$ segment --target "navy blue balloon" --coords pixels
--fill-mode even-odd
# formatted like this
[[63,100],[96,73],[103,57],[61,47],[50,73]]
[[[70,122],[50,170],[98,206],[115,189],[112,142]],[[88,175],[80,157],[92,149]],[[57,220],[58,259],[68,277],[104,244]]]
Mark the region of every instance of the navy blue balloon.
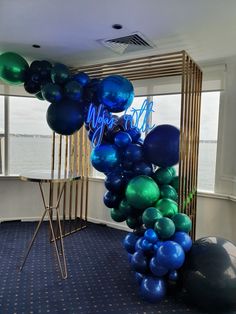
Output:
[[126,183],[125,177],[119,172],[112,172],[108,174],[105,180],[105,186],[109,191],[117,193],[123,191],[125,187]]
[[154,244],[158,241],[158,237],[156,233],[153,229],[147,229],[144,234],[145,239],[151,243]]
[[82,87],[77,81],[73,80],[72,80],[67,83],[66,84],[64,88],[65,94],[66,97],[72,100],[79,101],[81,100],[82,96]]
[[136,141],[135,142],[135,143],[141,145],[142,146],[144,142],[145,141],[141,138],[140,138]]
[[144,141],[143,148],[145,160],[155,165],[163,168],[172,166],[178,163],[179,159],[179,138],[180,134],[179,130],[175,127],[171,125],[159,125],[149,132]]
[[145,252],[150,252],[153,248],[153,244],[149,242],[145,237],[141,242],[140,245],[144,253]]
[[59,63],[55,63],[52,69],[51,70],[51,78],[53,82],[54,83],[59,84],[63,84],[69,80],[70,76],[70,72],[68,68],[65,64]]
[[132,255],[133,254],[128,253],[128,259],[129,263],[131,263]]
[[90,103],[93,103],[95,105],[99,105],[100,103],[99,99],[98,98],[98,91],[100,83],[100,80],[98,79],[92,79],[89,83],[84,86],[83,97],[84,101],[90,105]]
[[119,132],[115,134],[114,141],[115,145],[121,148],[123,148],[132,143],[132,139],[130,135],[126,132],[119,131]]
[[173,241],[177,243],[182,247],[185,252],[187,252],[191,249],[192,245],[192,240],[190,236],[185,232],[177,231],[179,232],[175,232],[175,233],[171,239]]
[[72,79],[76,81],[82,86],[83,86],[87,85],[90,81],[90,79],[88,75],[84,72],[79,72],[73,76]]
[[143,274],[136,272],[135,273],[135,278],[139,285],[141,285],[142,281],[145,277]]
[[104,195],[103,200],[105,205],[109,208],[114,208],[118,207],[119,204],[121,200],[122,196],[120,196],[109,191],[107,191]]
[[157,241],[154,245],[153,250],[154,248],[155,253],[163,243],[163,241]]
[[125,238],[123,242],[124,247],[128,253],[132,254],[135,253],[135,245],[137,241],[139,238],[139,236],[134,234],[135,233],[128,233]]
[[140,237],[137,241],[135,245],[135,251],[142,251],[142,247],[141,244],[144,238],[145,237]]
[[168,275],[169,280],[173,281],[177,281],[178,279],[178,272],[176,270],[172,270]]
[[161,277],[167,274],[168,273],[168,269],[165,267],[159,264],[157,259],[155,257],[152,257],[151,261],[150,259],[150,263],[149,266],[152,273],[156,276]]
[[130,81],[126,79],[126,78],[119,75],[111,75],[102,80],[102,81],[99,86],[99,98],[101,102],[105,105],[110,112],[121,112],[127,109],[131,104],[133,100],[134,96],[134,90],[133,86]]
[[166,293],[166,285],[164,280],[160,278],[156,278],[150,277],[149,276],[145,278],[142,281],[140,288],[140,294],[142,298],[146,301],[153,303],[157,303],[159,302],[165,297]]
[[126,148],[123,155],[123,158],[128,160],[131,161],[135,162],[140,161],[143,159],[143,151],[141,146],[136,144],[131,144],[126,147]]
[[131,115],[125,114],[120,117],[119,117],[118,121],[118,125],[125,131],[131,129],[133,126],[133,116]]
[[136,142],[140,139],[141,135],[141,130],[140,132],[139,128],[135,127],[133,127],[128,130],[127,131],[127,132],[131,137],[134,143],[135,142]]
[[97,170],[102,172],[107,173],[115,169],[115,167],[119,165],[120,161],[118,150],[114,145],[108,144],[102,144],[98,146],[97,146],[92,150],[91,155],[91,160],[93,167]]
[[185,254],[181,246],[177,243],[173,241],[165,241],[159,248],[156,252],[156,257],[158,261],[158,262],[161,266],[165,267],[170,270],[174,270],[178,269],[183,265],[185,258]]
[[56,84],[52,83],[47,83],[42,87],[41,91],[43,98],[49,102],[54,103],[58,102],[62,100],[62,91],[60,86]]
[[25,81],[24,86],[24,87],[26,91],[27,92],[31,94],[35,94],[39,92],[40,90],[40,85],[39,83],[34,81],[32,79]]
[[126,160],[126,159],[122,161],[122,166],[124,170],[128,170],[128,171],[132,170],[133,166],[133,161],[131,160]]
[[148,271],[148,261],[146,257],[143,253],[142,251],[138,251],[133,254],[131,261],[131,266],[134,271],[144,274],[145,273]]
[[83,110],[79,104],[73,101],[69,100],[64,100],[60,102],[55,104],[51,104],[48,108],[46,117],[47,121],[48,124],[51,129],[57,133],[63,135],[71,135],[82,127],[84,121]]
[[153,173],[153,169],[152,164],[149,164],[142,161],[135,163],[133,167],[133,170],[136,175],[142,175],[151,176]]

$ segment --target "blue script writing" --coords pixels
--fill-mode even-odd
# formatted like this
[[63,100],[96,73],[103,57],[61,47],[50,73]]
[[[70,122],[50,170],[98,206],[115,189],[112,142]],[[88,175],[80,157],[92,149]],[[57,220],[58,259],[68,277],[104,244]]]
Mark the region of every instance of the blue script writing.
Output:
[[[105,128],[112,130],[116,126],[118,121],[117,117],[111,116],[106,109],[105,111],[102,104],[98,107],[91,104],[90,105],[86,121],[86,123],[91,125],[94,132],[92,139],[93,146],[97,146],[101,143]],[[126,131],[130,127],[137,127],[141,132],[145,132],[152,129],[156,125],[150,126],[149,123],[149,117],[152,111],[154,113],[153,106],[153,101],[149,102],[147,98],[143,103],[140,109],[136,109],[132,107],[128,115],[126,109],[124,116],[125,123],[124,128]]]

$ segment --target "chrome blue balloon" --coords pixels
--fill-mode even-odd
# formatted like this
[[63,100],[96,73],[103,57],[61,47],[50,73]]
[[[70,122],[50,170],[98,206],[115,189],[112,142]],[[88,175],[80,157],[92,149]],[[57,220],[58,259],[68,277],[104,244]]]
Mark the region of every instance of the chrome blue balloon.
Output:
[[128,233],[125,237],[123,243],[124,247],[128,253],[132,254],[135,253],[135,245],[137,241],[139,238],[139,236],[134,234],[135,233]]
[[175,233],[171,239],[173,241],[177,243],[182,247],[185,252],[187,252],[191,249],[192,245],[192,240],[190,236],[185,232],[184,232],[179,231]]
[[55,63],[52,69],[51,70],[51,78],[53,83],[59,84],[63,84],[69,80],[70,76],[70,72],[67,66],[63,64],[59,63]]
[[133,142],[137,142],[140,138],[141,136],[141,132],[137,127],[133,127],[129,129],[128,128],[127,132],[131,137],[133,141]]
[[157,259],[155,257],[152,257],[151,261],[150,259],[150,263],[149,266],[152,273],[156,276],[161,277],[167,274],[168,273],[168,269],[165,267],[159,264]]
[[145,277],[143,274],[136,272],[135,273],[135,278],[139,285],[141,285],[142,281]]
[[175,127],[171,125],[159,125],[149,132],[144,141],[143,148],[145,160],[155,165],[163,168],[172,166],[178,163],[179,159],[179,138],[180,134],[179,130]]
[[153,244],[154,244],[158,241],[158,237],[156,233],[153,229],[147,229],[144,234],[145,239],[149,242]]
[[144,274],[145,273],[148,271],[148,261],[146,257],[145,256],[142,251],[138,251],[133,254],[131,261],[131,266],[134,271]]
[[84,121],[83,108],[77,103],[73,101],[69,100],[64,100],[60,102],[55,104],[51,104],[48,108],[46,117],[47,121],[48,124],[51,129],[57,133],[63,135],[70,135],[79,130],[82,126]]
[[178,269],[183,265],[185,258],[185,254],[181,246],[177,243],[173,241],[165,241],[159,248],[156,252],[156,257],[160,265],[168,269],[169,270],[174,270]]
[[126,185],[126,180],[122,173],[120,172],[112,172],[108,174],[105,180],[105,186],[107,189],[108,190],[115,193],[121,193],[124,189]]
[[142,147],[136,144],[131,144],[126,147],[126,148],[123,155],[123,158],[134,162],[141,161],[143,158],[143,152]]
[[157,303],[159,302],[165,297],[166,293],[166,285],[164,280],[160,278],[154,278],[149,276],[145,278],[142,281],[140,288],[140,294],[142,298],[146,301],[153,303]]
[[109,208],[114,208],[118,207],[121,200],[122,196],[115,194],[109,191],[107,191],[104,195],[103,200],[105,205]]
[[145,252],[150,252],[153,248],[153,244],[149,242],[146,238],[144,238],[141,243],[140,245],[144,253]]
[[91,160],[93,167],[97,170],[101,172],[107,172],[107,173],[113,170],[114,170],[115,167],[119,165],[120,161],[118,150],[114,145],[106,144],[102,144],[98,146],[97,146],[92,150],[91,155]]
[[61,101],[62,99],[62,91],[60,86],[56,84],[50,83],[48,83],[43,86],[42,87],[41,92],[44,99],[51,103],[55,103]]
[[130,135],[126,132],[119,131],[119,132],[115,134],[114,139],[114,141],[115,145],[121,148],[123,148],[132,143],[132,139]]
[[102,80],[102,81],[99,86],[99,98],[101,102],[105,105],[110,112],[121,112],[127,109],[131,104],[133,100],[134,96],[134,90],[133,86],[130,81],[126,79],[126,78],[119,75],[111,75]]
[[82,87],[77,81],[73,80],[72,80],[67,83],[66,84],[64,88],[65,94],[66,97],[72,100],[79,101],[81,100],[82,96]]
[[178,279],[178,272],[176,270],[172,270],[168,275],[169,280],[173,281],[177,281]]
[[76,81],[82,86],[83,86],[87,85],[90,81],[90,79],[88,75],[84,72],[79,72],[73,76],[72,79]]
[[136,175],[141,175],[152,176],[153,172],[153,169],[152,164],[149,164],[142,161],[135,163],[133,167],[133,170]]

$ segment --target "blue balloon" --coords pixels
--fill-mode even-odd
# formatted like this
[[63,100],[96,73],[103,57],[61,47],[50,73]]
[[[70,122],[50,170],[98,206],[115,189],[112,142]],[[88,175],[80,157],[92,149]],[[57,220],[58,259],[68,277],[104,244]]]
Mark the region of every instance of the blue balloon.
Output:
[[100,105],[100,102],[98,98],[98,89],[100,84],[100,80],[98,79],[92,79],[89,83],[84,86],[84,90],[83,97],[84,101],[89,104],[92,103],[95,105]]
[[123,148],[132,143],[132,139],[128,133],[126,132],[119,131],[119,132],[115,134],[114,141],[115,145],[121,148]]
[[163,243],[163,241],[157,241],[154,245],[153,250],[154,248],[155,253]]
[[111,172],[110,174],[109,172],[105,180],[105,186],[107,189],[108,190],[115,193],[119,193],[123,191],[126,185],[126,180],[122,173],[118,172]]
[[66,97],[72,100],[79,101],[81,100],[82,96],[82,87],[77,81],[73,80],[72,80],[67,83],[66,84],[64,88],[65,93]]
[[147,229],[144,234],[145,239],[151,243],[154,244],[158,241],[158,237],[156,233],[153,229]]
[[141,175],[152,176],[153,172],[153,169],[152,164],[149,164],[142,161],[135,163],[133,167],[133,170],[136,175]]
[[92,150],[91,155],[91,161],[94,168],[99,171],[107,173],[113,170],[114,170],[115,167],[119,165],[120,161],[118,150],[114,145],[106,144],[102,144],[98,146],[97,146]]
[[140,161],[143,159],[143,152],[142,147],[136,144],[131,144],[126,147],[126,148],[123,155],[124,159],[135,162]]
[[173,281],[177,281],[178,279],[178,272],[176,270],[172,270],[168,275],[169,280]]
[[174,270],[178,269],[183,265],[185,258],[185,254],[181,246],[177,243],[173,241],[165,241],[159,248],[156,253],[156,257],[160,265],[167,268],[169,270]]
[[51,78],[53,83],[59,84],[63,84],[69,80],[70,76],[70,72],[67,66],[63,64],[59,63],[55,63],[52,69],[51,70]]
[[126,79],[126,78],[119,75],[112,75],[103,79],[100,85],[99,86],[99,98],[101,102],[105,105],[110,112],[121,112],[127,109],[131,104],[133,100],[134,96],[134,90],[133,86],[130,81]]
[[154,257],[152,257],[152,258],[149,265],[151,272],[156,276],[161,277],[167,274],[168,273],[168,269],[158,263],[158,260]]
[[141,244],[144,238],[145,237],[142,237],[138,239],[135,245],[135,251],[142,251],[142,247]]
[[135,233],[128,233],[125,237],[123,243],[124,247],[128,253],[132,254],[135,253],[135,245],[137,241],[139,238],[139,236],[134,234]]
[[87,85],[90,81],[90,79],[88,75],[84,72],[79,72],[73,76],[72,79],[76,81],[82,86],[83,86]]
[[184,232],[179,231],[175,233],[171,239],[172,241],[176,242],[182,247],[185,252],[187,252],[191,249],[192,245],[192,240],[190,236],[185,232]]
[[157,278],[147,277],[143,279],[140,288],[140,294],[142,298],[146,301],[153,303],[155,303],[159,302],[165,297],[166,293],[166,285],[164,280],[159,278]]
[[138,251],[133,254],[131,261],[131,266],[134,271],[144,274],[145,273],[148,271],[148,261],[146,257],[145,256],[142,251]]
[[135,127],[130,128],[128,131],[127,129],[127,133],[131,136],[133,142],[136,142],[140,139],[141,135],[141,130],[140,132],[139,128]]
[[131,115],[125,114],[121,116],[118,120],[118,125],[125,131],[126,131],[132,128],[133,126],[133,116]]
[[180,134],[179,130],[175,127],[171,125],[159,125],[149,132],[144,141],[143,148],[145,160],[155,165],[163,168],[172,166],[178,163],[179,159],[179,138]]
[[142,281],[145,277],[143,274],[136,272],[135,273],[135,278],[139,285],[141,285]]
[[128,253],[128,260],[130,264],[132,259],[132,254]]
[[44,99],[51,103],[55,103],[61,101],[62,97],[62,91],[60,86],[56,84],[50,83],[44,84],[41,90],[42,95]]
[[60,102],[55,104],[51,104],[48,108],[46,116],[47,122],[50,128],[57,133],[63,135],[70,135],[79,130],[82,126],[84,121],[83,110],[79,104],[73,101],[69,100],[63,100]]
[[109,191],[107,191],[104,195],[103,200],[105,205],[109,208],[114,208],[118,207],[121,200],[122,196],[115,194]]
[[140,245],[144,253],[145,252],[150,252],[153,248],[153,244],[148,241],[148,240],[144,238],[141,242]]

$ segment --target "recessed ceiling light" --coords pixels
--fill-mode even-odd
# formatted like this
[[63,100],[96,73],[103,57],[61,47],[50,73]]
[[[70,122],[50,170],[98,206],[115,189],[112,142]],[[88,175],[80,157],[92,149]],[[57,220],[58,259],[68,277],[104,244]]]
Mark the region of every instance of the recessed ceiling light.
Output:
[[119,30],[123,28],[124,27],[120,24],[113,24],[112,27],[114,29]]
[[41,46],[37,44],[33,44],[32,47],[35,48],[41,48]]

